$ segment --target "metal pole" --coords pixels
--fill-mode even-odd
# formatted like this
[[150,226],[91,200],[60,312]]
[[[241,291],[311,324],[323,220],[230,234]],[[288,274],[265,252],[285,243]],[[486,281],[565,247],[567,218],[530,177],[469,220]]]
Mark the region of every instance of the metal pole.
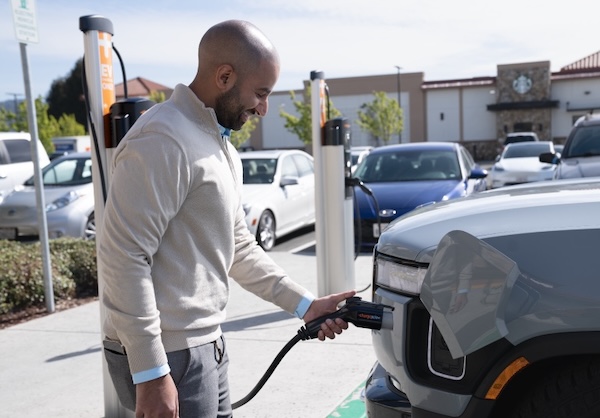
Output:
[[[402,67],[396,65],[395,67],[397,70],[397,100],[399,108],[402,109],[401,102],[401,82],[400,71]],[[399,135],[399,143],[402,143],[402,132],[400,131],[398,135]]]
[[48,313],[53,313],[55,309],[53,290],[52,275],[49,250],[48,237],[47,221],[45,209],[45,202],[43,180],[39,159],[38,145],[39,141],[35,102],[32,95],[29,70],[26,47],[27,43],[20,43],[20,48],[22,65],[26,96],[29,131],[31,135],[31,150],[34,167],[34,181],[37,203],[37,210],[39,230],[39,238],[41,246],[42,265],[44,278],[44,285],[46,306]]
[[13,96],[13,100],[14,104],[13,103],[15,115],[18,113],[18,96],[22,96],[22,94],[18,93],[7,93],[5,94]]

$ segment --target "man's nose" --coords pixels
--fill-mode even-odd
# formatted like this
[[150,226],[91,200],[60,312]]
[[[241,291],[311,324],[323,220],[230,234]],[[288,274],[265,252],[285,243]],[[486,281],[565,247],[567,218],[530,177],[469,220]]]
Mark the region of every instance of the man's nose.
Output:
[[265,100],[261,100],[255,109],[257,115],[261,117],[263,117],[267,114],[268,110],[268,99],[263,99]]

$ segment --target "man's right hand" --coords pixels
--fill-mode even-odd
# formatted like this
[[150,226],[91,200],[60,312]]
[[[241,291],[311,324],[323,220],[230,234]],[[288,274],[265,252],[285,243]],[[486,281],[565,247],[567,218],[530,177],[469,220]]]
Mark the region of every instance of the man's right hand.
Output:
[[136,409],[135,414],[136,418],[179,418],[178,392],[171,375],[168,374],[160,378],[137,384],[136,387]]

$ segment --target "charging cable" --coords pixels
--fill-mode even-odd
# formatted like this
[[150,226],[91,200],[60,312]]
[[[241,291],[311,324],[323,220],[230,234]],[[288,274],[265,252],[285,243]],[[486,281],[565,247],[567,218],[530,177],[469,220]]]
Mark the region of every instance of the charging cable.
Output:
[[345,305],[335,312],[318,318],[306,324],[298,330],[297,334],[289,341],[277,355],[263,376],[249,394],[240,400],[232,404],[232,408],[236,409],[250,401],[263,387],[283,358],[291,349],[294,345],[300,341],[317,338],[323,322],[329,319],[333,319],[340,318],[347,322],[352,323],[358,327],[372,329],[376,330],[393,328],[392,312],[394,308],[390,306],[366,301],[362,301],[360,297],[355,296],[347,299]]

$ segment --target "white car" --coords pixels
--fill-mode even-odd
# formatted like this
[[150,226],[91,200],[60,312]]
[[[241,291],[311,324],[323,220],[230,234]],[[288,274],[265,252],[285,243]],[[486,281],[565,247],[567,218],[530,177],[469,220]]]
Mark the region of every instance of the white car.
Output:
[[[95,239],[94,196],[92,178],[92,166],[91,153],[73,153],[55,159],[42,170],[44,189],[44,196],[48,235],[50,239],[66,236],[88,239]],[[8,239],[13,240],[39,237],[39,227],[37,211],[36,193],[32,177],[23,184],[15,188],[4,200],[0,205],[0,239]]]
[[535,142],[528,142],[512,143],[506,146],[500,156],[498,156],[489,173],[489,183],[491,188],[496,188],[504,186],[539,181],[552,180],[557,166],[548,163],[540,162],[539,156],[545,153],[554,152],[554,146],[552,142],[546,141],[537,141]]
[[277,238],[315,223],[315,201],[314,168],[313,158],[307,153],[303,151],[290,149],[241,152],[240,156],[242,161],[244,177],[243,194],[243,204],[246,215],[246,221],[249,229],[256,237],[259,244],[265,251],[269,251],[274,245]]
[[352,146],[351,149],[351,170],[353,173],[359,163],[368,155],[373,148],[372,146]]
[[[25,132],[0,132],[0,201],[16,186],[20,185],[34,175],[34,167],[31,150],[31,137],[29,133]],[[50,161],[47,153],[39,140],[37,150],[40,167],[46,166]]]

